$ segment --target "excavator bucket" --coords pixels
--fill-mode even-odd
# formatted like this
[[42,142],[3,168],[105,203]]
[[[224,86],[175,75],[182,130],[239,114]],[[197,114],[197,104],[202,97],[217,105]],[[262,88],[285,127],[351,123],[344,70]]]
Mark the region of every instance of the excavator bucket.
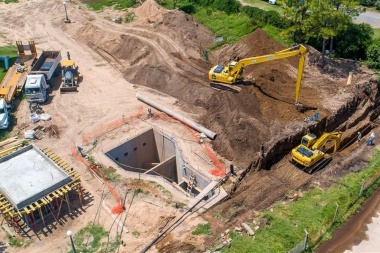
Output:
[[78,92],[77,87],[78,86],[64,86],[66,87],[61,86],[60,89],[60,93],[67,93]]

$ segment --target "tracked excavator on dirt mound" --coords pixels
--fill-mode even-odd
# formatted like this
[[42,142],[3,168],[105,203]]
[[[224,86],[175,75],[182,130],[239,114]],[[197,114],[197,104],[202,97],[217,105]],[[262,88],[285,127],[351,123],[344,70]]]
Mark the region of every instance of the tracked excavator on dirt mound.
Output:
[[307,49],[302,45],[296,45],[291,47],[275,53],[267,55],[248,58],[243,59],[237,62],[235,61],[230,62],[227,66],[218,65],[214,66],[209,72],[209,80],[211,81],[210,85],[215,88],[220,89],[232,91],[238,93],[242,89],[234,85],[240,83],[238,82],[243,82],[243,68],[250,65],[286,58],[294,56],[299,56],[298,72],[296,84],[296,89],[295,102],[297,109],[301,109],[302,105],[300,101],[300,96],[301,82],[304,69],[305,57],[306,57]]
[[335,141],[334,149],[334,153],[338,151],[341,142],[342,132],[334,132],[330,133],[325,133],[319,138],[316,137],[316,135],[310,133],[304,136],[301,141],[301,144],[292,150],[292,161],[294,164],[298,164],[302,166],[304,171],[310,174],[321,169],[329,163],[332,159],[332,157],[325,154],[325,152],[321,150],[325,148],[326,144],[331,141]]
[[71,53],[67,52],[67,60],[62,60],[61,62],[62,76],[62,80],[60,88],[60,92],[62,93],[71,92],[77,92],[77,88],[79,79],[78,67],[76,66],[75,65],[75,61],[70,58],[70,54]]

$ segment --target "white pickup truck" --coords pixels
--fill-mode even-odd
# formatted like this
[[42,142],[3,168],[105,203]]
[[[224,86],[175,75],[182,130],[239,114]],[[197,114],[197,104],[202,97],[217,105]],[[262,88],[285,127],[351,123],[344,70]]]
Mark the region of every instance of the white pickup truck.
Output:
[[48,101],[49,88],[52,83],[53,76],[59,72],[59,64],[62,59],[60,51],[43,51],[42,53],[34,65],[32,69],[28,75],[26,80],[25,87],[26,98],[29,103],[40,103]]

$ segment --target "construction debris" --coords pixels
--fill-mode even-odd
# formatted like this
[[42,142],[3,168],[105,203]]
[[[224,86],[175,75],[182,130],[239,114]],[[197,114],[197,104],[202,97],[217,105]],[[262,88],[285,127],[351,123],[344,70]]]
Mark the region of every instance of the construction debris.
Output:
[[45,131],[44,133],[45,128],[41,126],[38,126],[33,129],[34,131],[34,135],[36,139],[40,140],[44,137],[45,133]]
[[254,236],[255,233],[254,232],[248,224],[244,223],[242,223],[242,225],[247,232],[249,236]]
[[45,130],[49,135],[48,134],[49,138],[53,137],[60,138],[59,135],[58,127],[55,125],[51,125],[47,127],[46,126]]

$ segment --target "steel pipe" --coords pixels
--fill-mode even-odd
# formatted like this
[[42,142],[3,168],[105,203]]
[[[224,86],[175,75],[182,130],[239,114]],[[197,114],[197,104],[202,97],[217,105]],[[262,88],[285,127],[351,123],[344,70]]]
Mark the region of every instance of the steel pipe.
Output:
[[191,127],[201,133],[203,133],[209,138],[212,140],[216,139],[217,134],[206,128],[202,126],[190,119],[185,117],[182,115],[173,111],[162,105],[140,94],[137,94],[136,96],[138,100],[139,100],[171,116],[185,124]]

